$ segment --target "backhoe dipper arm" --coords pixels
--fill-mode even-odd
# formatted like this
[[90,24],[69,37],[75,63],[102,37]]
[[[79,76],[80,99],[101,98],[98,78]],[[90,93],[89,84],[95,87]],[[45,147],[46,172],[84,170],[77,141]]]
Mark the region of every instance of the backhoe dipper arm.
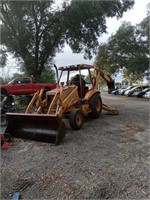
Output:
[[116,88],[115,87],[114,81],[109,74],[100,69],[96,68],[95,67],[96,72],[96,76],[97,80],[96,79],[97,84],[97,88],[99,83],[99,79],[100,75],[106,82],[108,87],[108,93],[109,93]]
[[[95,86],[98,90],[99,83],[99,80],[100,76],[106,81],[108,88],[108,93],[109,93],[115,88],[114,81],[110,76],[110,75],[103,71],[97,68],[95,68],[96,74],[95,73],[96,82]],[[119,113],[119,111],[115,108],[113,108],[103,103],[102,104],[102,109],[108,112],[107,113],[107,114],[112,115],[118,115]]]

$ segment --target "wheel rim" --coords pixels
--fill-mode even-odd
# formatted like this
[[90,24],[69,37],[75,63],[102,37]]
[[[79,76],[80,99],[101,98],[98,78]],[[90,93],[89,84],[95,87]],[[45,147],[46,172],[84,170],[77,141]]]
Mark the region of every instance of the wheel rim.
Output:
[[83,121],[83,117],[81,113],[78,113],[76,117],[76,123],[79,127],[81,125]]
[[97,112],[99,112],[101,108],[101,103],[99,99],[97,99],[96,102],[96,108]]

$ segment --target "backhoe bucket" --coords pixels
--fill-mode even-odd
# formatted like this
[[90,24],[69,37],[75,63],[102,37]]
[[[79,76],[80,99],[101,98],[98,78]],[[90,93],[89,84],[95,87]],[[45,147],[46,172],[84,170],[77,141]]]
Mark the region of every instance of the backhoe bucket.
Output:
[[107,84],[108,88],[108,93],[110,94],[114,89],[115,91],[115,84],[114,79],[112,82],[108,82]]
[[5,132],[10,134],[12,137],[26,139],[39,141],[44,142],[55,143],[56,145],[60,143],[63,139],[65,137],[65,133],[66,127],[64,123],[60,117],[55,115],[37,114],[32,114],[14,113],[8,113],[6,114],[8,121],[8,125]]

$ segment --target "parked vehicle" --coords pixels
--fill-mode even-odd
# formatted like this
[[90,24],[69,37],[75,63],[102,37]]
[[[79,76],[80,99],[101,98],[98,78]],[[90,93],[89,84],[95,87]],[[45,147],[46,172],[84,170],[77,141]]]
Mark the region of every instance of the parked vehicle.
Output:
[[132,86],[132,87],[124,92],[124,95],[128,96],[128,95],[131,91],[135,91],[133,90],[138,86]]
[[119,90],[115,90],[111,92],[111,94],[118,95],[119,94]]
[[145,93],[144,97],[146,98],[150,98],[150,91],[149,91]]
[[118,95],[119,95],[119,90],[121,89],[115,89],[117,90],[113,90],[111,93],[111,94]]
[[17,113],[18,111],[17,107],[15,105],[14,101],[13,96],[1,96],[1,101],[2,99],[0,106],[1,122],[1,126],[6,126],[7,124],[7,120],[6,113],[8,112],[13,113]]
[[133,96],[131,95],[135,92],[140,92],[148,86],[136,86],[134,87],[130,90],[126,91],[125,94],[127,96]]
[[128,90],[132,89],[134,86],[129,86],[123,89],[120,90],[122,91],[118,92],[122,95],[124,95],[124,93]]
[[125,87],[121,87],[119,90],[119,94],[121,94],[121,92],[125,89],[127,88]]
[[44,88],[47,90],[51,90],[56,88],[57,84],[55,83],[34,83],[32,78],[30,77],[25,77],[23,78],[18,78],[13,80],[7,84],[4,85],[0,85],[1,93],[3,95],[17,95],[34,94],[36,91],[41,89]]
[[149,87],[144,89],[140,92],[136,92],[138,93],[134,95],[139,98],[141,97],[144,97],[145,93],[149,91],[150,91],[150,88]]

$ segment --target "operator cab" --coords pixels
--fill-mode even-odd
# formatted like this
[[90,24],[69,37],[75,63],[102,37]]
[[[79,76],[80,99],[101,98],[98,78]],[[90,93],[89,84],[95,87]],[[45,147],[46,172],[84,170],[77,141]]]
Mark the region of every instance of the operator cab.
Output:
[[72,85],[76,85],[78,88],[78,92],[79,96],[81,99],[84,98],[84,97],[86,93],[89,89],[89,86],[88,88],[87,83],[84,78],[86,76],[88,76],[90,80],[90,84],[93,86],[91,74],[90,69],[93,69],[93,66],[89,65],[81,64],[77,64],[79,65],[74,65],[62,67],[59,68],[60,72],[61,70],[59,81],[58,79],[58,84],[61,84],[62,86],[62,80],[63,78],[67,80],[66,85],[68,86]]

